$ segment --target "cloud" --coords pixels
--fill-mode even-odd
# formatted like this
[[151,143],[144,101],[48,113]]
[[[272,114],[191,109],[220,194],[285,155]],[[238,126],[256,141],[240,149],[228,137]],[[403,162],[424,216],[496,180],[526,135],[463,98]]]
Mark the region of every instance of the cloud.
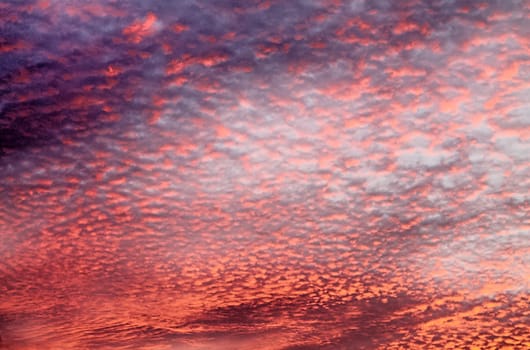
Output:
[[387,1],[296,1],[206,2],[26,1],[2,3],[0,70],[0,176],[2,180],[0,212],[0,332],[4,346],[11,349],[104,347],[120,349],[237,348],[245,349],[422,348],[429,344],[471,347],[488,338],[497,345],[524,346],[528,253],[528,138],[527,125],[528,97],[527,8],[518,1],[492,2],[408,1],[397,4]]

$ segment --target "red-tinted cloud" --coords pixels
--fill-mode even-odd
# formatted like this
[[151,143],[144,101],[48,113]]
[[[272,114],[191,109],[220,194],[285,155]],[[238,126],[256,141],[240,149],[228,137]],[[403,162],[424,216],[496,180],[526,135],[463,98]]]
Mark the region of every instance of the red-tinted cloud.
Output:
[[23,0],[1,3],[0,80],[2,94],[0,125],[0,349],[275,349],[524,348],[530,346],[527,305],[529,285],[528,166],[529,145],[528,116],[528,9],[513,1],[455,4],[427,1],[386,2],[352,1],[250,1],[236,7],[218,2],[72,2]]

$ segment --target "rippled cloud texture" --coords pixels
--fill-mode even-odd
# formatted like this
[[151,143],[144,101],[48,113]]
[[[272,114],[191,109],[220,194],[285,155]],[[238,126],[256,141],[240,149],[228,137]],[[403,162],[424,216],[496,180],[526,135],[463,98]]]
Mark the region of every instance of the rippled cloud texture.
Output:
[[370,1],[358,0],[182,1],[22,0],[0,2],[0,349],[281,349],[521,349],[530,347],[530,215],[530,1]]

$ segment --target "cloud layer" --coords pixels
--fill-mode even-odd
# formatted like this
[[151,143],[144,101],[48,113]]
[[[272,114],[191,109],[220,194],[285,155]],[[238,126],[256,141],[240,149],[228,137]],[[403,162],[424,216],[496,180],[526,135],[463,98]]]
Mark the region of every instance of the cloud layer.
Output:
[[530,185],[530,5],[523,1],[298,1],[117,1],[8,1],[0,5],[0,82],[0,349],[293,349],[515,348],[529,347]]

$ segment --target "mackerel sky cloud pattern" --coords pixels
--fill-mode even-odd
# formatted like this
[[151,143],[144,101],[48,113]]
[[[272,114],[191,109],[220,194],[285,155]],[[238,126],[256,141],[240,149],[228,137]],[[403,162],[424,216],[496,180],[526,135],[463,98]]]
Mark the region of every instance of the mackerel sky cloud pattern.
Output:
[[141,1],[21,0],[0,2],[0,349],[258,349],[281,350],[324,349],[525,349],[530,347],[530,1],[372,1],[364,0]]

